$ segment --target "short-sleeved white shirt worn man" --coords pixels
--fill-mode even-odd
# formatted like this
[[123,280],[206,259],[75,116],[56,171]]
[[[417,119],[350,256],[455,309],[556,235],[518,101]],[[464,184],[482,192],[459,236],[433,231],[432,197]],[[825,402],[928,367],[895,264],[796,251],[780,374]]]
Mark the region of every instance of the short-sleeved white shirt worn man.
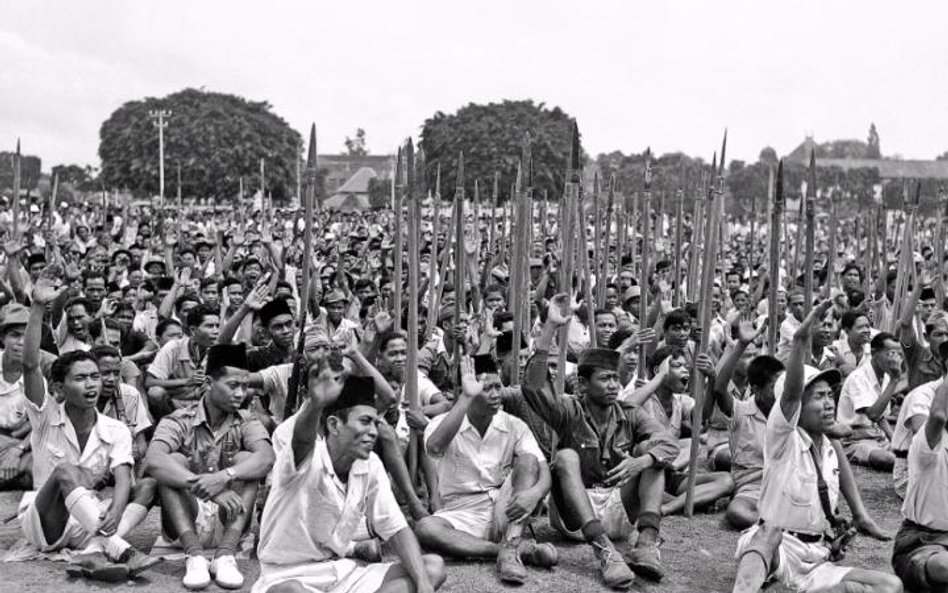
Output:
[[[148,367],[147,373],[153,377],[160,380],[183,379],[190,378],[204,362],[193,360],[190,349],[190,338],[186,337],[177,340],[173,340],[165,344],[157,353],[154,360]],[[186,407],[193,404],[195,400],[199,399],[201,394],[189,387],[167,388],[167,391],[177,408]],[[180,399],[190,391],[195,391],[192,398]]]
[[260,577],[252,589],[252,593],[262,593],[278,583],[295,580],[309,589],[324,591],[376,591],[391,565],[386,563],[362,565],[344,557],[361,523],[367,523],[371,532],[385,541],[408,525],[394,497],[388,477],[380,460],[373,452],[368,459],[353,462],[345,483],[336,475],[325,440],[318,436],[312,455],[297,467],[291,445],[278,448],[272,475],[272,486],[262,518],[258,554],[261,564]]
[[923,430],[913,441],[909,450],[908,461],[909,472],[908,485],[902,508],[902,514],[905,519],[932,530],[948,532],[948,514],[944,513],[948,506],[948,440],[944,434],[934,448],[930,447]]
[[[884,373],[881,383],[877,377],[869,359],[865,359],[845,380],[840,394],[837,412],[837,421],[855,428],[867,428],[876,425],[866,414],[857,411],[861,409],[871,407],[882,395],[889,382],[889,375]],[[883,415],[888,415],[889,411],[888,405]]]

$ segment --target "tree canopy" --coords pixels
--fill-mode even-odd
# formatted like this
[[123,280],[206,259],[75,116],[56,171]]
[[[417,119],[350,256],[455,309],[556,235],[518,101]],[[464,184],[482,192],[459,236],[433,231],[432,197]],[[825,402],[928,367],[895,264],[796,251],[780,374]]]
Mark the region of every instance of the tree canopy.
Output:
[[569,150],[572,118],[558,107],[548,108],[543,104],[527,100],[492,103],[485,105],[469,104],[450,116],[440,111],[424,122],[421,144],[426,156],[427,187],[433,188],[438,162],[442,168],[442,196],[449,197],[455,187],[459,152],[464,152],[465,178],[468,193],[472,192],[475,179],[480,180],[481,187],[491,188],[495,172],[499,175],[500,196],[507,196],[516,179],[517,167],[520,161],[522,144],[527,133],[531,135],[535,195],[542,195],[545,189],[552,199],[562,194]]
[[[41,159],[36,156],[21,154],[20,162],[21,184],[21,190],[31,190],[36,188],[41,175]],[[12,190],[14,179],[13,163],[15,154],[14,152],[0,152],[0,188]]]
[[271,110],[267,102],[252,102],[237,96],[194,89],[186,89],[161,98],[148,98],[123,104],[103,123],[100,132],[99,156],[102,160],[101,178],[107,186],[127,187],[135,193],[153,195],[159,191],[159,137],[148,112],[158,109],[170,110],[172,114],[165,129],[165,166],[166,196],[174,194],[176,168],[180,163],[183,195],[197,197],[228,198],[238,193],[239,179],[243,177],[246,190],[251,191],[260,184],[260,158],[265,159],[266,186],[276,200],[286,200],[295,190],[296,161],[300,153],[300,135]]

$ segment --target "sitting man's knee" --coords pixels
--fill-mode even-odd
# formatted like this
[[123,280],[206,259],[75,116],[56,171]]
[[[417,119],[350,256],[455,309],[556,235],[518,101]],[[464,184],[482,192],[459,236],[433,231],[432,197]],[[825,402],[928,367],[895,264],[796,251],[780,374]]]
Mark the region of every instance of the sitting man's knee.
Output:
[[741,555],[744,556],[753,553],[759,555],[765,564],[768,574],[772,573],[775,569],[777,564],[778,552],[779,547],[782,537],[782,530],[773,526],[766,523],[760,525],[743,551]]
[[436,535],[440,528],[439,520],[432,516],[422,517],[415,525],[414,531],[418,539],[424,542],[430,542]]
[[427,554],[423,556],[424,565],[429,581],[436,590],[443,584],[446,579],[446,573],[444,561],[441,556],[434,554]]
[[293,580],[275,585],[266,590],[266,593],[306,593],[310,590],[303,586],[299,581]]
[[730,502],[727,508],[725,516],[728,523],[735,528],[743,530],[755,523],[758,519],[758,513],[749,502],[736,498]]
[[63,493],[67,493],[72,490],[78,487],[92,488],[94,485],[88,473],[80,467],[70,464],[62,464],[55,467],[50,477],[55,480]]
[[152,386],[147,389],[147,397],[150,402],[160,403],[164,403],[168,397],[167,390],[163,387],[156,386]]

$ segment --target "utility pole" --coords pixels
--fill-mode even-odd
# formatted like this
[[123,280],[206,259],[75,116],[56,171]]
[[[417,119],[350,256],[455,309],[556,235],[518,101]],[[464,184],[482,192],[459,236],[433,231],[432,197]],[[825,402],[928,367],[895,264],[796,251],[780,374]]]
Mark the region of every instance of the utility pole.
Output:
[[163,109],[149,110],[149,117],[153,120],[153,124],[158,128],[159,134],[159,187],[160,203],[163,208],[164,205],[165,186],[164,175],[164,144],[163,131],[168,125],[167,119],[171,117],[172,113],[170,110]]

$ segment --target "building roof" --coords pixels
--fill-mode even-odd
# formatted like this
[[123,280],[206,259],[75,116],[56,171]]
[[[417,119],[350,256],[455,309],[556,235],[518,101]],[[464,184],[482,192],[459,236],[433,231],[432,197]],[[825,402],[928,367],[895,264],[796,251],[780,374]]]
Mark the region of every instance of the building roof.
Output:
[[377,173],[371,167],[362,167],[354,174],[340,187],[336,191],[337,194],[353,193],[368,194],[369,190],[369,185],[371,180],[378,177]]
[[864,168],[877,168],[880,177],[884,179],[896,179],[900,178],[915,179],[948,179],[948,161],[904,160],[874,159],[817,159],[817,166],[825,168],[838,167],[844,170]]

